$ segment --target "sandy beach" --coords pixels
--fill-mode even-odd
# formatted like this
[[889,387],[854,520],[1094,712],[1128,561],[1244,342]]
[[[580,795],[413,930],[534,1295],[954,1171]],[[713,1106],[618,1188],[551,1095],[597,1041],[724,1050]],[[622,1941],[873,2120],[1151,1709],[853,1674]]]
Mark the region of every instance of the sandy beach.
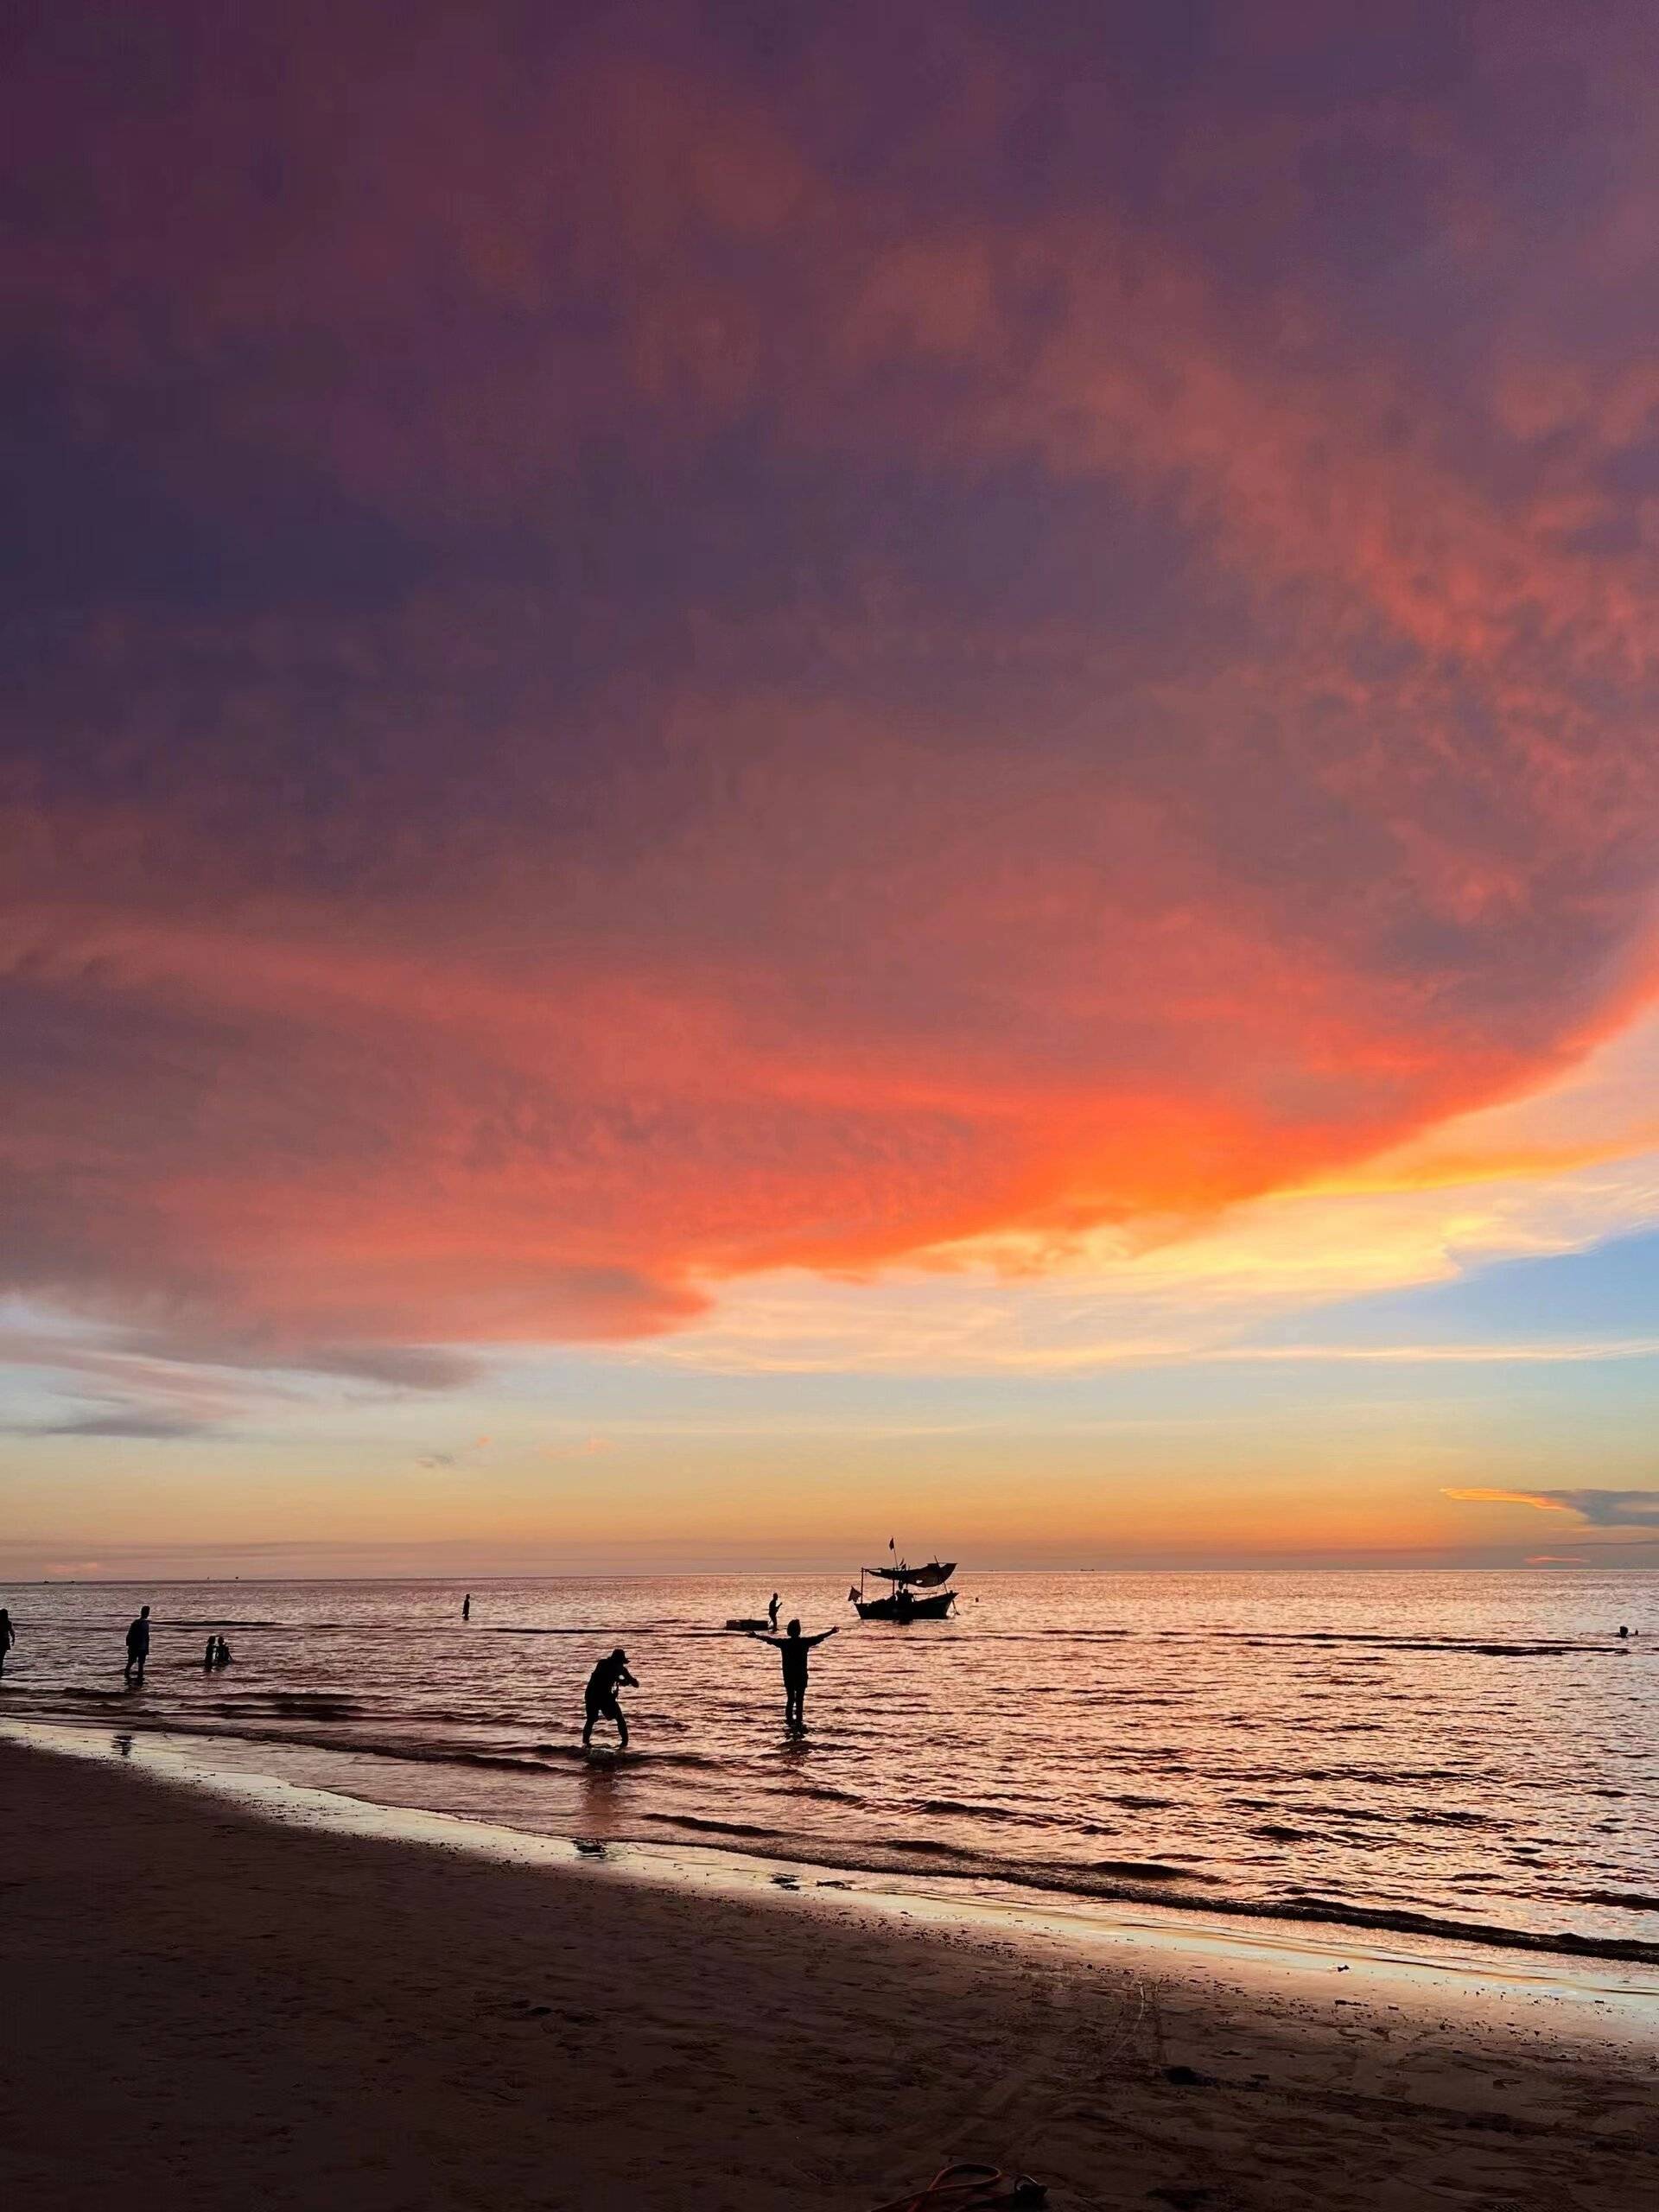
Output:
[[616,1881],[598,1871],[505,1865],[433,1844],[338,1834],[270,1817],[132,1768],[89,1764],[0,1744],[7,1850],[0,1885],[5,2057],[0,2070],[0,2187],[46,2212],[153,2196],[175,2204],[293,2207],[872,2208],[960,2156],[1031,2171],[1057,2208],[1367,2208],[1641,2207],[1659,2183],[1659,2079],[1651,2043],[1559,2031],[1549,2009],[1395,2005],[1332,1973],[1314,1995],[1250,1987],[1152,1947],[1114,1964],[976,1924],[877,1925],[848,1905],[781,1892],[758,1901]]

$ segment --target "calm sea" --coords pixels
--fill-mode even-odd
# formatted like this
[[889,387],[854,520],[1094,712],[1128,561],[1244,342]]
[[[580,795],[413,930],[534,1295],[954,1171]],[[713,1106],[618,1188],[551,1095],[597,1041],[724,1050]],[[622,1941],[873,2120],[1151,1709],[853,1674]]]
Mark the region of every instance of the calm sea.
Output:
[[[784,1615],[842,1631],[814,1656],[804,1738],[785,1734],[779,1659],[721,1624],[765,1609],[767,1578],[594,1579],[476,1583],[470,1624],[462,1624],[460,1585],[433,1582],[12,1586],[0,1589],[21,1637],[0,1688],[0,1717],[219,1737],[224,1759],[385,1803],[443,1810],[577,1839],[696,1843],[785,1859],[1197,1907],[1592,1948],[1659,1961],[1659,1574],[1575,1572],[1016,1575],[962,1572],[957,1618],[902,1628],[858,1624],[842,1575],[783,1581]],[[626,1757],[581,1755],[582,1687],[594,1659],[621,1642],[641,1686],[624,1694],[634,1735]],[[123,1630],[143,1599],[157,1623],[146,1685],[122,1688]],[[208,1676],[200,1662],[212,1628],[232,1643],[234,1666]]]

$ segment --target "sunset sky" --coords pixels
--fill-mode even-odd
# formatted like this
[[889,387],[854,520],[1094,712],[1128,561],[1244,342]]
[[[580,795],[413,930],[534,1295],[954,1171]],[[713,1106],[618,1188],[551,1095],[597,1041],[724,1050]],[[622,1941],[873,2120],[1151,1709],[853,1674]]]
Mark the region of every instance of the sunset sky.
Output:
[[4,623],[0,793],[0,1573],[474,1572],[788,1561],[852,1567],[899,1541],[989,1565],[1295,1560],[1659,1561],[1659,11],[1641,4],[905,4],[145,5],[17,12],[0,78]]

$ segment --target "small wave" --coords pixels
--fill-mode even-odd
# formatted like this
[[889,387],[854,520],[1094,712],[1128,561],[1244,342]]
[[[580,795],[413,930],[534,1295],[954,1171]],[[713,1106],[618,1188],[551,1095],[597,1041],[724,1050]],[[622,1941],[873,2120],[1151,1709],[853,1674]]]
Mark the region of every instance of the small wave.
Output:
[[[1593,1643],[1566,1640],[1490,1641],[1482,1639],[1397,1636],[1347,1631],[1301,1631],[1218,1630],[1208,1632],[1217,1640],[1235,1641],[1259,1648],[1296,1646],[1323,1648],[1360,1646],[1384,1650],[1443,1652],[1474,1656],[1605,1656],[1623,1652],[1627,1647],[1616,1642]],[[1170,1634],[1192,1637],[1192,1631],[1166,1631]]]
[[702,1832],[731,1835],[753,1840],[774,1840],[781,1832],[761,1826],[725,1821],[687,1814],[646,1812],[641,1817],[648,1821]]
[[946,1798],[924,1800],[918,1809],[924,1814],[942,1816],[961,1816],[982,1821],[1008,1822],[1023,1826],[1051,1827],[1056,1824],[1049,1816],[979,1802]]
[[[503,1625],[473,1630],[469,1632],[500,1636],[540,1637],[582,1637],[600,1638],[613,1631],[588,1627]],[[647,1627],[635,1627],[627,1631],[631,1637],[642,1637],[654,1632]]]
[[173,1629],[213,1629],[235,1628],[250,1631],[286,1630],[296,1635],[334,1625],[329,1624],[285,1624],[270,1620],[234,1617],[165,1617],[158,1621],[157,1626]]
[[1120,1860],[1104,1859],[1090,1863],[1090,1872],[1127,1880],[1166,1881],[1188,1879],[1207,1881],[1212,1878],[1190,1869],[1153,1860]]
[[1529,1931],[1395,1908],[1373,1908],[1317,1894],[1298,1892],[1273,1906],[1241,1908],[1271,1916],[1323,1920],[1338,1924],[1511,1948],[1554,1952],[1659,1964],[1659,1944],[1632,1938],[1593,1936],[1570,1930]]
[[1567,1893],[1573,1901],[1635,1912],[1659,1913],[1659,1896],[1609,1891],[1584,1891]]

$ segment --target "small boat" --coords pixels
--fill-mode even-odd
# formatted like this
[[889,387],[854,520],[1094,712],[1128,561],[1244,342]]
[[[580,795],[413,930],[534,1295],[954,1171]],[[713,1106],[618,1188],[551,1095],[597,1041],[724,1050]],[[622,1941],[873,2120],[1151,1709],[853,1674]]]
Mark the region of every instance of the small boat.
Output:
[[[915,1569],[902,1562],[896,1567],[862,1567],[859,1586],[848,1594],[861,1619],[905,1624],[914,1621],[948,1618],[955,1605],[957,1593],[948,1586],[957,1563],[935,1560]],[[887,1593],[867,1597],[866,1582],[871,1578],[893,1586]]]
[[769,1619],[764,1618],[734,1618],[727,1619],[724,1624],[726,1630],[753,1633],[770,1630],[772,1625]]

